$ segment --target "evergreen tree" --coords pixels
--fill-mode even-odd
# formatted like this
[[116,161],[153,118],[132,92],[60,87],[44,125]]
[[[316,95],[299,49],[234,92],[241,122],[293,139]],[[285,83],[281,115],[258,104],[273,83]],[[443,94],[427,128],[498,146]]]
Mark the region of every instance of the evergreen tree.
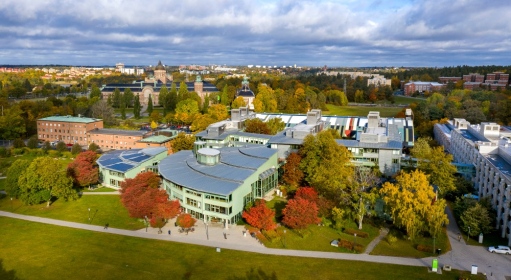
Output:
[[190,96],[186,83],[184,81],[180,83],[180,85],[178,95],[178,103],[183,100],[190,98]]
[[163,107],[163,115],[166,115],[169,111],[169,99],[170,95],[165,85],[162,85],[162,86],[159,93],[159,97],[158,101],[159,105]]
[[151,95],[149,95],[148,102],[148,106],[146,112],[150,115],[153,111],[153,104]]
[[172,83],[171,89],[169,93],[169,111],[174,111],[177,105],[178,101],[178,96],[177,92],[176,85],[175,83]]
[[90,99],[91,99],[95,97],[101,98],[102,95],[100,90],[97,86],[96,84],[92,84],[91,92],[90,95]]
[[134,99],[134,95],[130,88],[127,88],[124,90],[123,99],[125,103],[125,105],[128,109],[128,107],[132,106]]
[[112,102],[112,106],[119,109],[122,97],[122,96],[119,89],[117,88],[116,88],[113,93]]
[[120,107],[121,119],[125,120],[126,118],[126,103],[124,99],[122,99],[120,105]]
[[135,119],[140,119],[141,103],[140,105],[139,97],[138,93],[134,98],[133,114],[134,114]]

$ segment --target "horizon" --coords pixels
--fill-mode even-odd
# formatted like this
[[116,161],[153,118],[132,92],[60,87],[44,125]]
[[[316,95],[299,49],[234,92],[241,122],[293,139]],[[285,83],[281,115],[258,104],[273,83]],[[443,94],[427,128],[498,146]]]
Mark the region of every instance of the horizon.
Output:
[[265,0],[253,1],[217,0],[206,6],[200,1],[157,1],[149,5],[137,2],[128,3],[94,0],[77,3],[64,0],[35,1],[27,0],[5,0],[0,5],[0,41],[3,47],[0,51],[0,63],[12,65],[46,65],[89,66],[110,65],[120,62],[130,65],[154,65],[160,60],[167,65],[293,65],[311,67],[404,67],[453,67],[461,65],[473,66],[510,64],[511,60],[511,1],[497,0],[490,4],[475,0],[434,1],[418,0],[367,0],[271,1]]

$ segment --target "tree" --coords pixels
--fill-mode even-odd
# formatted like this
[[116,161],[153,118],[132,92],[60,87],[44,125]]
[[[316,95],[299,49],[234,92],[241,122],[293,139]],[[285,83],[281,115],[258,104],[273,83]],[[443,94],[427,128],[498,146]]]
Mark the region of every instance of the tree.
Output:
[[260,83],[258,87],[258,92],[253,102],[255,112],[277,112],[277,103],[273,89],[272,89],[268,86],[261,83]]
[[208,115],[213,119],[217,121],[219,121],[227,119],[229,115],[228,111],[226,106],[222,104],[214,104],[210,106],[209,106],[207,111],[207,115]]
[[26,132],[26,126],[24,118],[22,117],[24,113],[21,109],[19,105],[14,105],[7,109],[4,108],[4,113],[0,117],[0,139],[5,139],[10,140],[22,137]]
[[300,168],[300,163],[302,159],[299,153],[290,153],[286,160],[286,162],[283,167],[284,172],[283,177],[284,182],[285,182],[290,185],[296,187],[300,185],[304,177],[304,174]]
[[[390,209],[392,218],[396,226],[405,228],[409,237],[414,240],[420,232],[428,228],[428,221],[431,220],[430,224],[434,222],[435,226],[429,225],[429,228],[437,228],[438,223],[448,224],[447,215],[436,208],[436,204],[445,206],[445,202],[441,202],[442,199],[435,201],[435,194],[431,185],[429,184],[427,176],[418,169],[410,173],[404,172],[397,176],[395,184],[386,182],[380,191],[386,204]],[[434,219],[431,218],[432,213],[436,215]]]
[[303,144],[299,152],[302,159],[300,164],[300,168],[305,175],[305,180],[319,192],[323,196],[332,198],[337,202],[342,202],[342,204],[349,205],[351,198],[350,194],[353,183],[352,179],[354,174],[354,169],[350,162],[350,152],[343,146],[338,145],[330,132],[326,131],[322,131],[315,136],[310,134],[305,137]]
[[24,140],[20,138],[16,138],[13,142],[13,147],[17,149],[18,148],[22,148],[26,146]]
[[455,190],[456,186],[454,181],[454,175],[457,171],[455,166],[452,164],[453,156],[444,152],[443,146],[439,146],[433,148],[428,144],[433,140],[427,136],[426,138],[420,138],[415,142],[414,147],[411,151],[412,156],[417,159],[417,168],[429,176],[429,181],[431,184],[439,187],[440,194],[443,195],[451,191]]
[[61,167],[59,160],[48,157],[40,157],[33,160],[25,171],[21,175],[18,181],[19,186],[21,191],[20,198],[25,204],[38,204],[44,201],[48,202],[46,203],[49,208],[52,198],[75,199],[78,197],[77,192],[72,188],[73,186],[72,179],[67,174],[65,169]]
[[356,213],[358,225],[358,229],[362,229],[363,225],[363,219],[367,213],[370,207],[368,207],[375,204],[378,194],[373,187],[377,186],[380,182],[379,170],[376,168],[369,168],[360,166],[355,168],[355,181],[357,185],[353,190],[352,197],[352,208],[354,213]]
[[96,84],[92,84],[90,95],[90,99],[95,98],[93,97],[97,97],[99,99],[102,97],[101,92],[101,91]]
[[125,88],[123,95],[123,100],[126,107],[128,107],[132,106],[134,99],[134,95],[130,88]]
[[231,107],[232,109],[236,109],[241,107],[245,107],[246,106],[245,99],[244,101],[243,97],[239,96],[232,102]]
[[121,201],[128,211],[131,217],[138,218],[153,217],[156,210],[155,209],[156,205],[160,203],[165,203],[168,199],[168,195],[165,190],[159,189],[160,181],[158,175],[152,172],[145,172],[137,174],[136,178],[128,179],[121,183]]
[[120,94],[120,90],[117,88],[116,87],[112,95],[112,106],[116,108],[119,108],[121,103],[121,99],[123,98],[121,92]]
[[43,144],[42,149],[46,155],[46,152],[47,154],[50,149],[51,151],[51,145],[49,141],[45,141]]
[[150,93],[149,95],[148,102],[148,106],[146,110],[146,112],[150,115],[153,111],[153,103],[152,98]]
[[139,99],[139,95],[137,94],[134,98],[133,112],[135,120],[136,119],[140,119],[141,107],[140,101]]
[[166,115],[169,111],[170,113],[169,104],[170,98],[170,94],[166,86],[164,85],[162,85],[162,86],[159,93],[158,101],[159,105],[163,107],[163,115]]
[[88,150],[93,152],[97,152],[100,148],[97,144],[93,142],[93,143],[90,144],[88,148]]
[[171,142],[171,145],[173,153],[176,153],[182,150],[192,150],[195,139],[193,136],[188,135],[184,132],[180,132],[177,136],[178,137],[174,138]]
[[296,199],[291,199],[283,210],[283,218],[282,223],[290,228],[295,229],[305,229],[308,225],[315,224],[319,223],[321,221],[318,215],[318,208],[315,202],[311,201],[301,198],[294,198]]
[[176,84],[174,83],[172,83],[171,89],[169,93],[168,103],[169,105],[169,112],[174,111],[178,102],[178,97],[177,93]]
[[163,218],[158,216],[154,216],[150,218],[149,223],[153,228],[158,228],[158,234],[162,233],[161,227],[165,226],[165,225],[167,221]]
[[33,149],[39,148],[38,147],[38,141],[37,136],[32,136],[27,142],[27,147]]
[[177,216],[180,212],[180,204],[179,200],[170,200],[172,201],[167,201],[160,203],[155,206],[153,214],[156,216],[161,217],[168,221],[168,220],[173,218]]
[[91,110],[91,117],[99,119],[103,119],[104,124],[108,125],[112,125],[116,123],[116,121],[114,115],[114,109],[103,100],[98,101],[92,105]]
[[197,101],[196,101],[192,99],[187,99],[181,101],[177,104],[175,118],[176,119],[181,122],[184,123],[188,124],[192,123],[195,116],[199,114],[199,107]]
[[193,121],[191,125],[191,128],[192,132],[199,132],[205,130],[209,125],[214,123],[218,121],[214,119],[209,115],[207,114],[204,115],[198,114]]
[[271,119],[266,122],[267,125],[270,130],[270,134],[273,135],[277,134],[279,132],[284,130],[285,128],[285,124],[282,120],[282,119],[277,117]]
[[312,187],[300,187],[296,192],[295,197],[293,198],[297,199],[299,198],[303,199],[317,203],[318,199],[319,199],[318,194]]
[[74,155],[76,155],[80,153],[81,151],[82,153],[82,147],[77,143],[73,144],[73,145],[71,149],[71,153]]
[[191,97],[190,96],[186,83],[183,80],[180,84],[178,94],[178,100],[177,98],[178,103]]
[[271,133],[270,129],[265,122],[258,118],[251,118],[253,119],[249,119],[245,120],[245,132],[263,134],[269,134]]
[[491,223],[491,219],[487,209],[480,204],[481,203],[476,203],[475,205],[467,209],[461,216],[461,226],[462,230],[471,236],[475,236],[481,233],[486,234],[491,232],[492,228]]
[[126,119],[126,103],[124,99],[122,99],[120,103],[120,107],[121,119],[124,120]]
[[256,201],[255,205],[248,210],[243,212],[242,217],[252,226],[261,230],[265,230],[267,231],[276,229],[276,224],[274,221],[275,211],[267,207],[264,200],[261,199]]
[[60,141],[56,144],[56,150],[61,153],[65,152],[66,150],[67,152],[67,146],[64,142]]
[[98,182],[99,178],[99,169],[96,163],[97,158],[97,154],[92,151],[87,151],[79,153],[75,160],[68,165],[68,173],[73,179],[76,185],[83,187],[88,186],[90,189],[90,185]]
[[184,229],[188,229],[193,227],[195,225],[196,221],[190,214],[186,213],[179,215],[176,220],[177,225],[182,228]]
[[5,190],[8,196],[12,198],[12,197],[17,198],[20,194],[20,189],[18,181],[20,177],[23,173],[28,167],[29,165],[29,161],[25,160],[17,159],[19,160],[14,161],[11,166],[7,169],[6,179]]
[[158,125],[155,121],[151,121],[151,122],[150,126],[153,131],[158,127]]

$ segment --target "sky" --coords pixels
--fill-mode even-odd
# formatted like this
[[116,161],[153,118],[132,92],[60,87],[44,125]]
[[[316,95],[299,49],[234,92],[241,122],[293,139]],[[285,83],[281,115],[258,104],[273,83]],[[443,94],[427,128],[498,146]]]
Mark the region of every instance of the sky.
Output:
[[278,65],[349,67],[402,67],[422,66],[437,67],[464,65],[511,65],[511,0],[340,0],[336,1],[262,0],[160,0],[146,1],[124,0],[88,0],[84,1],[50,0],[1,0],[0,5],[0,65],[45,65],[52,64],[86,66],[112,66],[119,62],[129,65],[155,65],[160,59],[164,65]]

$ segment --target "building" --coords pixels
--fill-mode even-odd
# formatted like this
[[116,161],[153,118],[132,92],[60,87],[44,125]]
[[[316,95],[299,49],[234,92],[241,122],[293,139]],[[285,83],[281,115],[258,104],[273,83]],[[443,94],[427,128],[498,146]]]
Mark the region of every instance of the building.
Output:
[[94,143],[100,147],[102,151],[107,151],[112,149],[127,150],[137,148],[137,142],[142,140],[146,137],[150,136],[151,132],[143,130],[132,130],[110,129],[95,129],[87,132],[88,140],[87,146]]
[[255,99],[255,95],[253,91],[250,89],[249,84],[247,77],[244,77],[242,83],[242,88],[237,91],[235,96],[236,98],[241,96],[245,102],[246,106],[250,109],[254,110],[253,100]]
[[427,82],[415,81],[411,81],[407,83],[406,83],[401,87],[404,91],[404,95],[409,96],[416,92],[422,93],[441,90],[446,85],[435,82]]
[[475,174],[471,178],[478,193],[478,197],[489,197],[493,208],[496,210],[497,214],[495,227],[500,233],[502,238],[508,238],[508,245],[511,245],[511,214],[510,210],[511,192],[511,129],[494,123],[483,123],[476,125],[472,125],[464,119],[455,119],[445,124],[436,124],[434,128],[435,139],[446,147],[446,151],[452,154],[456,164],[475,167]]
[[268,143],[272,149],[277,149],[279,159],[285,159],[291,153],[299,150],[306,136],[310,134],[314,135],[325,129],[334,129],[339,131],[343,139],[336,139],[337,143],[346,147],[352,154],[351,162],[355,165],[362,166],[378,166],[382,173],[388,175],[392,175],[398,172],[400,168],[403,147],[408,147],[413,146],[413,124],[411,118],[407,119],[380,118],[379,112],[370,112],[367,118],[351,117],[321,117],[321,110],[312,110],[307,113],[305,122],[301,122],[272,137]]
[[194,150],[180,151],[165,158],[158,165],[158,170],[163,179],[163,186],[171,199],[177,199],[181,202],[182,210],[196,218],[208,222],[223,222],[227,225],[235,223],[240,220],[245,206],[258,199],[272,193],[276,189],[278,180],[277,164],[277,151],[264,146],[256,145],[248,145],[244,147],[226,147],[217,149],[205,148],[205,142],[196,142]]
[[382,86],[391,86],[391,79],[386,79],[383,75],[375,74],[376,75],[372,75],[371,78],[368,79],[368,86],[373,85],[377,87]]
[[439,77],[439,83],[444,84],[452,83],[456,83],[461,80],[461,77]]
[[138,141],[137,141],[135,146],[138,148],[157,147],[166,147],[168,151],[169,155],[172,152],[171,141],[172,140],[177,137],[178,133],[179,132],[175,130],[166,129],[157,131],[156,130],[156,134],[142,139]]
[[44,118],[37,120],[38,141],[46,141],[55,143],[58,142],[63,142],[69,145],[77,143],[82,146],[86,146],[91,142],[88,138],[88,132],[95,129],[103,129],[103,121],[100,119],[89,118],[80,116],[76,117],[71,116],[53,116]]
[[150,148],[126,150],[116,150],[103,154],[97,161],[99,168],[99,179],[102,185],[113,188],[118,189],[120,188],[120,184],[126,179],[133,179],[138,173],[149,171],[157,172],[157,166],[159,162],[167,156],[167,149],[163,147],[157,147],[155,148]]
[[509,82],[509,74],[506,74],[502,72],[496,72],[488,74],[487,74],[485,82],[482,84],[489,88],[493,91],[506,88]]

